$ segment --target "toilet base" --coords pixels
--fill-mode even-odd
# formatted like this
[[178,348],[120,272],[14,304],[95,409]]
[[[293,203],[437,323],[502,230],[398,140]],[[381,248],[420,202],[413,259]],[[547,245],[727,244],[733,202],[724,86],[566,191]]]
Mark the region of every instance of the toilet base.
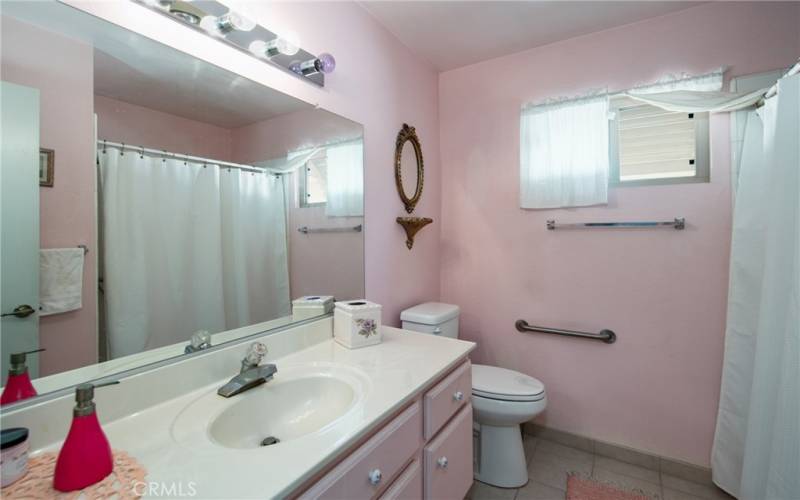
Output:
[[474,475],[476,480],[495,486],[507,488],[516,488],[525,485],[528,481],[528,474],[521,433],[519,424],[508,426],[480,425],[480,455]]

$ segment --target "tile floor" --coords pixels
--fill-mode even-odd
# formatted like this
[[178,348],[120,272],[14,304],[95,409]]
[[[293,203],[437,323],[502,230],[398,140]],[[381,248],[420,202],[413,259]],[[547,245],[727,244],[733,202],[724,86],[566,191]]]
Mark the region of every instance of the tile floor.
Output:
[[665,500],[729,500],[733,498],[710,483],[706,484],[691,482],[668,474],[608,458],[542,438],[525,435],[525,447],[530,480],[528,484],[518,489],[506,489],[493,487],[476,481],[467,496],[468,500],[563,500],[565,496],[567,473],[575,472],[627,488],[634,488],[644,491],[654,498]]

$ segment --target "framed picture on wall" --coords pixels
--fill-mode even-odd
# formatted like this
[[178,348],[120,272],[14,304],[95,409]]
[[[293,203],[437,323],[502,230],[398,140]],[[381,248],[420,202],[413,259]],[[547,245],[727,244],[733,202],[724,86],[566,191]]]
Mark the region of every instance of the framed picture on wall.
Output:
[[54,150],[44,148],[40,148],[39,159],[39,178],[40,186],[53,187],[54,183]]

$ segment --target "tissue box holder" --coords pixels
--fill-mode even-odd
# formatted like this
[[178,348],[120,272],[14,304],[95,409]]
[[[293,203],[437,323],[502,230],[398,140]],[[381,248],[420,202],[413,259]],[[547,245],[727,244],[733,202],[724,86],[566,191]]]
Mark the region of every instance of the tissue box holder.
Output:
[[333,296],[305,296],[294,300],[292,303],[292,316],[294,321],[298,321],[323,315],[332,312],[334,305],[334,300]]
[[346,347],[353,349],[380,343],[382,339],[381,316],[381,305],[363,300],[335,302],[334,313],[334,339]]

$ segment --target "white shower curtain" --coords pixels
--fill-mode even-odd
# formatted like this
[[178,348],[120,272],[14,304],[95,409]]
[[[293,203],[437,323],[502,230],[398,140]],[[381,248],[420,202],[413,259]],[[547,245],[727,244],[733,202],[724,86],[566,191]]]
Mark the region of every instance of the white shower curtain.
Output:
[[764,107],[748,116],[734,216],[728,315],[720,404],[712,457],[713,481],[742,500],[792,500],[800,498],[800,352],[800,145],[800,74],[780,80],[777,96],[767,100]]
[[282,181],[275,176],[183,161],[142,156],[137,152],[108,148],[98,154],[100,202],[99,210],[102,252],[102,271],[109,355],[114,358],[188,340],[193,331],[204,329],[213,333],[275,318],[289,313],[289,288]]

